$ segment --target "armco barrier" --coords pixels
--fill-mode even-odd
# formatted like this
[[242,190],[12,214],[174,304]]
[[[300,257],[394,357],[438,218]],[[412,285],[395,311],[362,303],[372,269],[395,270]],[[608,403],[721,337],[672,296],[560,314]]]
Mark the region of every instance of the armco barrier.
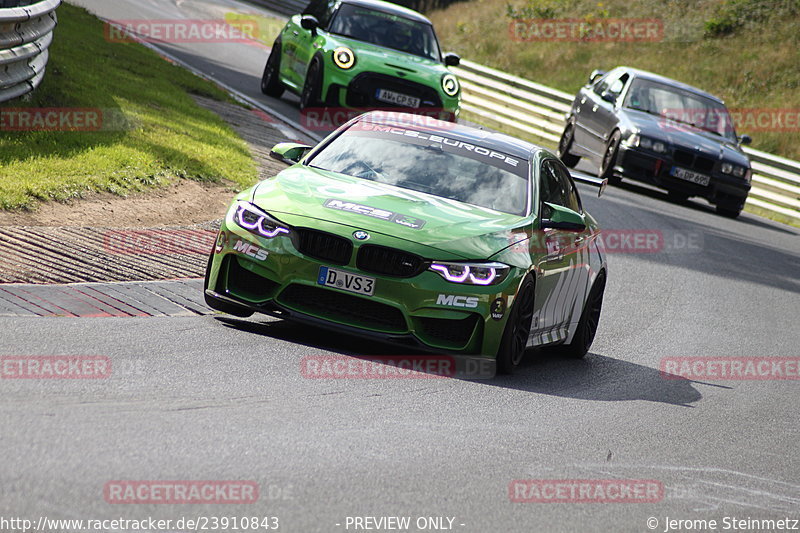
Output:
[[0,0],[0,103],[22,96],[35,90],[43,79],[49,56],[48,50],[53,38],[53,30],[57,23],[56,10],[62,0],[44,0],[40,1],[18,0]]

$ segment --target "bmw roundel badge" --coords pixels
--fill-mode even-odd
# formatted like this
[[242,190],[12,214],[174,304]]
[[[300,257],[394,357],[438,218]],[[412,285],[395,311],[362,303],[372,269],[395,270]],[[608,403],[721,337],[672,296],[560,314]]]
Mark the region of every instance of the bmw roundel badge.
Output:
[[369,239],[370,235],[365,231],[359,230],[353,233],[353,237],[359,241],[363,241]]

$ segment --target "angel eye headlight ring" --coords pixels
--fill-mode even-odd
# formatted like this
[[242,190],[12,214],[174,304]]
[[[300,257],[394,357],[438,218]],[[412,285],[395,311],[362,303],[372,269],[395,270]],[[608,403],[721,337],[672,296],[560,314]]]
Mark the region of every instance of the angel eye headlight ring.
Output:
[[354,52],[350,49],[346,47],[338,47],[333,52],[333,61],[336,66],[344,70],[349,70],[355,65],[356,59]]

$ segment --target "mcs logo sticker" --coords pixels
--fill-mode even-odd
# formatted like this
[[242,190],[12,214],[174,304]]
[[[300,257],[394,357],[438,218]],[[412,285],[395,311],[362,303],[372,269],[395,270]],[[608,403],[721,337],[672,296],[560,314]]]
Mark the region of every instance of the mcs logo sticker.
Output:
[[265,261],[268,256],[268,250],[263,249],[250,243],[240,240],[238,240],[234,245],[233,249],[239,252],[255,259],[259,261]]
[[473,297],[439,294],[437,300],[437,305],[441,305],[465,308],[474,308],[478,307],[479,297]]

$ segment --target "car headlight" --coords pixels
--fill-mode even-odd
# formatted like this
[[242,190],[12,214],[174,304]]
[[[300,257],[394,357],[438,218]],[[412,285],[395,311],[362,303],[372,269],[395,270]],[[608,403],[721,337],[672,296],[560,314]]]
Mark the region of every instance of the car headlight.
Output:
[[233,218],[237,225],[250,232],[266,238],[273,238],[281,234],[288,234],[290,230],[280,222],[271,217],[267,213],[248,202],[237,202],[235,213]]
[[732,175],[740,178],[744,178],[747,173],[748,169],[744,167],[732,164],[733,163],[723,162],[721,166],[721,173]]
[[333,52],[333,60],[336,66],[344,70],[349,70],[355,65],[356,59],[354,52],[350,49],[346,47],[338,47]]
[[480,263],[446,262],[435,261],[430,265],[429,270],[436,272],[449,282],[463,284],[486,286],[500,283],[505,279],[510,271],[510,267],[504,264],[495,262]]
[[456,76],[452,74],[446,74],[442,79],[442,87],[446,95],[453,97],[459,93],[460,88],[460,84]]
[[628,145],[654,151],[658,153],[666,153],[667,149],[666,144],[660,141],[657,141],[638,134],[635,134],[629,138]]

